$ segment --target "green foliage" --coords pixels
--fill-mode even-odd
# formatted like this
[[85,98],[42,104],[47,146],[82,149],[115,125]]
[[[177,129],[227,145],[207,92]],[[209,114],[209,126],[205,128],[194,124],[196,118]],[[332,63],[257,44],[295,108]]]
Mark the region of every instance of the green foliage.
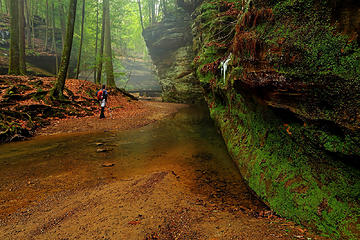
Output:
[[[139,18],[138,7],[136,1],[115,0],[110,2],[111,37],[112,41],[114,72],[115,77],[117,82],[124,82],[124,71],[119,69],[124,69],[118,58],[122,56],[132,56],[143,57],[147,56],[147,52],[145,43],[142,37],[142,31]],[[100,60],[99,57],[95,58],[96,28],[96,15],[97,5],[96,1],[87,2],[86,6],[85,31],[84,35],[82,67],[83,71],[91,72],[93,68],[97,65]],[[99,2],[98,43],[98,52],[100,48],[100,43],[102,20],[102,4]],[[77,34],[74,42],[75,50],[77,49],[80,37],[80,15],[78,15],[76,28],[77,30]],[[104,76],[103,81],[107,78]]]
[[200,14],[200,18],[202,22],[206,22],[214,18],[218,12],[217,9],[218,8],[215,4],[206,2],[207,3],[202,4],[199,9]]

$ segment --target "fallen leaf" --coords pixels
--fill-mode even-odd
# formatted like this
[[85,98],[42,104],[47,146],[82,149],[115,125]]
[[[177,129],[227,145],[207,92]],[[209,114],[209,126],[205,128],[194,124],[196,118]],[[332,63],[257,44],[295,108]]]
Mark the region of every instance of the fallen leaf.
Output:
[[127,223],[130,225],[137,225],[141,223],[141,221],[131,221]]
[[104,167],[111,167],[115,165],[114,163],[106,162],[101,165]]

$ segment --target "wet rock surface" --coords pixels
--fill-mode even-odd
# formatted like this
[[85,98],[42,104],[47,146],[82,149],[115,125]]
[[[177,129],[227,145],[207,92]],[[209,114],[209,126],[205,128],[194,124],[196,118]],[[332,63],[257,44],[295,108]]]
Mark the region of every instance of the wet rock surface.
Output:
[[[285,1],[270,1],[215,2],[207,1],[193,13],[194,48],[197,54],[195,66],[212,116],[222,133],[230,153],[239,165],[239,169],[251,188],[277,213],[330,235],[333,239],[358,239],[360,235],[359,228],[360,205],[358,200],[360,175],[360,134],[359,129],[360,83],[359,74],[360,64],[357,26],[359,21],[355,18],[349,18],[350,12],[356,12],[360,9],[355,1],[324,1],[322,5],[315,1],[308,1],[305,5],[300,1]],[[231,55],[225,80],[220,72],[221,64]],[[334,24],[332,13],[339,11],[337,20],[341,27]],[[348,16],[344,20],[341,16]]]

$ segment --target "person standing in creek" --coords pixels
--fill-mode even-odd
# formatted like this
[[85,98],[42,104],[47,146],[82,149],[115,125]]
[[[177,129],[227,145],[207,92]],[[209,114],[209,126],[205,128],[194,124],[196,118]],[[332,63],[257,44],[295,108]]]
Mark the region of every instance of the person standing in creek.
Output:
[[104,85],[102,85],[101,91],[100,89],[97,93],[97,99],[99,100],[101,109],[100,118],[100,119],[105,118],[104,112],[107,100],[107,98],[108,94],[106,90],[106,86]]

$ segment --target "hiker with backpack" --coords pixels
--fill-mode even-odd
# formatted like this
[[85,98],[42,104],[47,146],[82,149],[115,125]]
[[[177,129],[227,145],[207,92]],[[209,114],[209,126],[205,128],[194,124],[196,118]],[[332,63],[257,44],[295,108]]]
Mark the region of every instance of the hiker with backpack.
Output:
[[105,118],[104,112],[107,100],[108,93],[107,93],[105,85],[102,85],[102,89],[97,92],[97,98],[100,103],[101,108],[100,119]]

